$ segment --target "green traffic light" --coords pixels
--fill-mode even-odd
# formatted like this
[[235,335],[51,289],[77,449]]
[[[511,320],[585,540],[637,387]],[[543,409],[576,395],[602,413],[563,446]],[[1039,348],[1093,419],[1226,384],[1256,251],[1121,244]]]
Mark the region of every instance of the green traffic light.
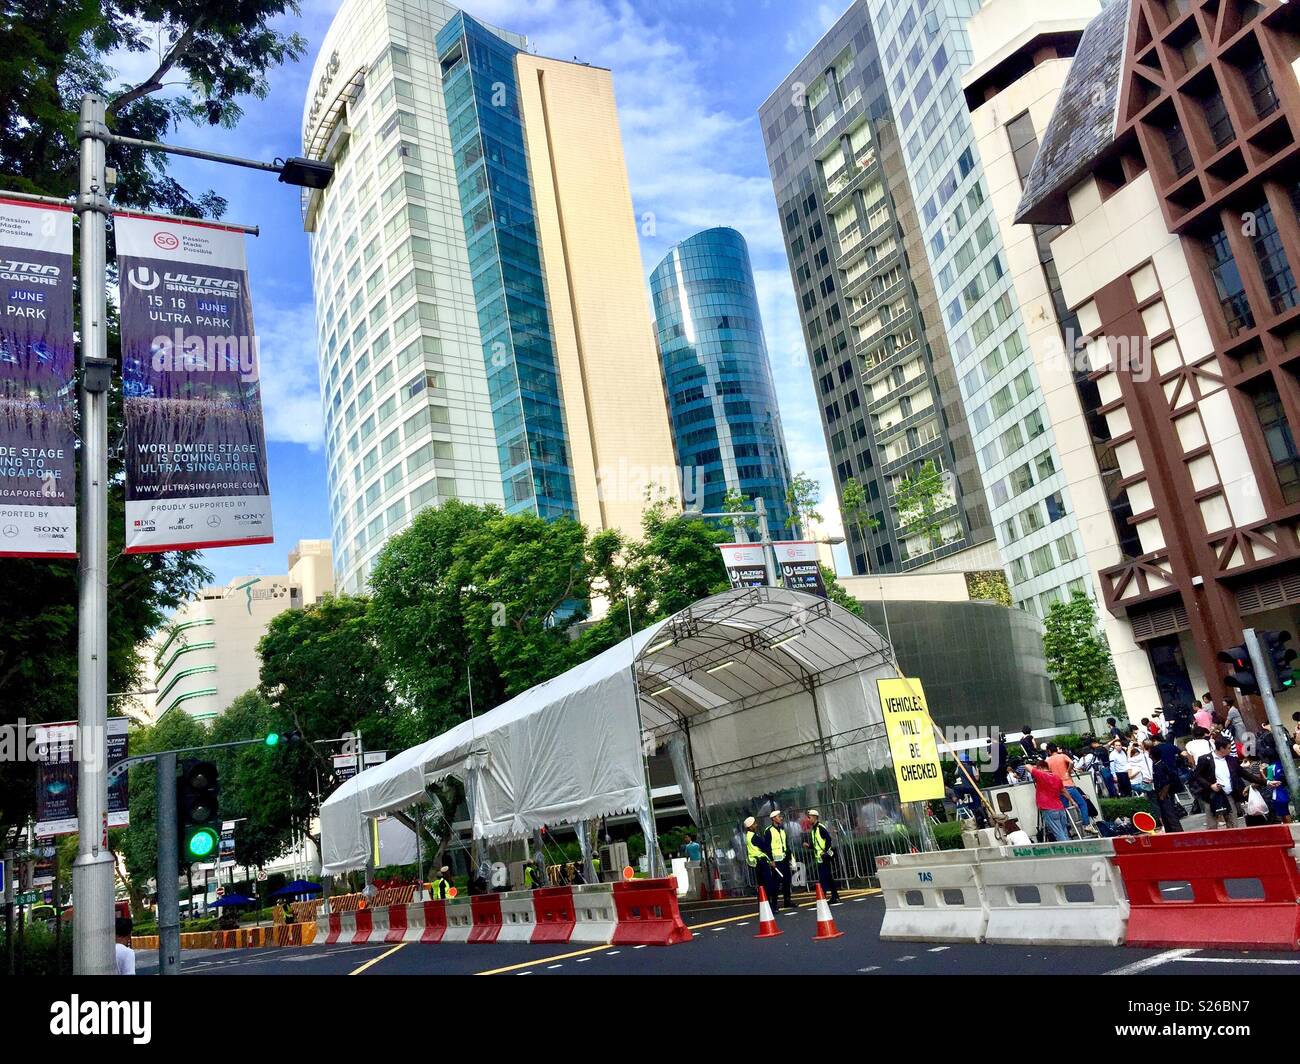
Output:
[[275,732],[267,733],[265,740],[265,745],[272,747],[276,746],[280,741],[280,735]]
[[187,852],[192,858],[201,859],[208,857],[217,849],[218,839],[216,832],[210,829],[204,828],[195,831],[187,840]]

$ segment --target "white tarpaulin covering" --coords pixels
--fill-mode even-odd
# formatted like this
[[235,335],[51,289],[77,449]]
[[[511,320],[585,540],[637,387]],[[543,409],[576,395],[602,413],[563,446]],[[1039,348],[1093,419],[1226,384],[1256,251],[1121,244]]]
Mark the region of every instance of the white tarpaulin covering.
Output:
[[486,839],[524,838],[540,827],[639,810],[646,800],[631,667],[631,656],[655,636],[657,624],[604,653],[482,715],[348,780],[323,803],[321,813],[325,872],[330,874],[364,867],[366,852],[365,817],[400,809],[425,800],[425,785],[454,774],[472,786],[471,815],[475,837]]
[[[700,601],[594,658],[486,713],[350,779],[321,806],[324,872],[333,873],[364,867],[366,856],[365,818],[426,801],[425,785],[454,774],[466,782],[474,836],[486,840],[530,837],[536,828],[630,812],[645,813],[646,800],[637,697],[644,726],[663,745],[675,736],[687,736],[686,760],[700,773],[743,759],[811,743],[826,751],[821,759],[833,775],[856,767],[857,755],[828,741],[881,722],[874,677],[895,675],[887,643],[872,627],[827,600],[798,592],[763,587],[736,589]],[[710,784],[713,800],[735,787],[739,797],[747,783]]]

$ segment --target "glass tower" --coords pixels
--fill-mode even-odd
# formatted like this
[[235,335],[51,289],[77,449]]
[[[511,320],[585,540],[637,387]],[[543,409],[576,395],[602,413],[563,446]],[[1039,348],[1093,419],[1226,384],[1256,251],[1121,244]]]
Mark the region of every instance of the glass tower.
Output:
[[578,517],[554,344],[550,323],[516,81],[515,57],[519,50],[463,13],[458,13],[437,33],[437,47],[493,418],[507,512],[533,510],[545,518]]
[[675,245],[653,271],[650,281],[661,361],[678,464],[693,474],[695,492],[705,511],[719,511],[729,490],[765,500],[772,538],[792,538],[799,532],[788,524],[789,463],[747,246],[741,234],[730,228],[710,228]]

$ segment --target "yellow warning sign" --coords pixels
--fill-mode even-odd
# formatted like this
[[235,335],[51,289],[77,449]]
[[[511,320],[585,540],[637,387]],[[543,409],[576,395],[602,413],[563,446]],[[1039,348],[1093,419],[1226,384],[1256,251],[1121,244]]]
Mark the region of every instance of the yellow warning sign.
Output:
[[901,801],[907,802],[944,798],[944,787],[938,748],[921,681],[915,678],[877,679],[878,688]]

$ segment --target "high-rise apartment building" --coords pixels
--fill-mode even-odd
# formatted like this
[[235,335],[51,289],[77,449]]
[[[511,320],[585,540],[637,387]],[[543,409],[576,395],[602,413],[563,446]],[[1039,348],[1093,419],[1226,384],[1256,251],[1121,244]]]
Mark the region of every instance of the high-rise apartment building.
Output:
[[1130,535],[1118,535],[1111,559],[1096,573],[1106,609],[1126,623],[1148,659],[1160,701],[1188,706],[1202,690],[1226,694],[1217,653],[1240,643],[1243,626],[1294,631],[1300,610],[1300,452],[1294,441],[1300,406],[1295,360],[1299,351],[1300,175],[1294,164],[1300,115],[1300,14],[1292,4],[1246,0],[1111,0],[1088,26],[1050,119],[1037,133],[1038,146],[1013,218],[1020,226],[1055,230],[1049,245],[1064,305],[1078,323],[1090,391],[1078,391],[1083,418],[1103,431],[1115,466],[1096,470],[1110,501],[1122,490],[1125,506],[1095,516],[1099,523],[1121,515]]
[[1061,469],[1061,460],[1016,297],[961,81],[974,58],[967,24],[980,8],[979,0],[922,0],[901,4],[888,0],[860,0],[874,28],[880,55],[881,75],[897,125],[903,160],[940,309],[933,331],[946,331],[999,546],[1007,563],[1015,603],[1040,614],[1076,589],[1087,589],[1090,579],[1079,541],[1076,516]]
[[362,591],[381,546],[422,508],[451,497],[554,517],[573,516],[592,527],[638,532],[647,478],[678,495],[679,491],[609,71],[530,56],[523,37],[485,26],[439,0],[345,0],[322,43],[304,112],[304,153],[337,164],[330,187],[304,194],[304,222],[310,231],[334,542],[341,589]]
[[142,706],[147,720],[153,721],[177,709],[197,719],[210,720],[226,710],[237,697],[258,686],[261,660],[256,648],[271,621],[286,610],[313,605],[334,591],[331,549],[328,540],[300,540],[288,558],[288,573],[276,576],[247,576],[235,578],[226,586],[201,589],[192,600],[181,606],[144,649],[146,679],[153,693]]
[[653,271],[650,280],[661,360],[678,463],[682,469],[684,494],[696,509],[717,512],[729,491],[764,499],[773,538],[792,538],[801,533],[789,524],[790,467],[747,245],[742,235],[732,228],[713,228],[697,233],[675,245]]
[[[1097,387],[1086,361],[1073,355],[1080,326],[1065,301],[1051,244],[1062,231],[1061,225],[1016,225],[1014,215],[1038,147],[1038,136],[1047,128],[1086,27],[1100,9],[1099,0],[1058,0],[1050,8],[1027,0],[989,0],[967,24],[974,57],[962,81],[989,196],[1006,253],[1008,269],[1022,317],[1068,497],[1074,509],[1082,555],[1091,575],[1087,589],[1099,603],[1103,599],[1094,574],[1137,552],[1132,507],[1117,464],[1113,436],[1106,418],[1097,415]],[[1161,702],[1147,656],[1136,642],[1127,619],[1100,610],[1128,712],[1136,721]],[[1059,557],[1068,558],[1076,546],[1073,537],[1054,543]],[[1122,10],[1107,16],[1123,19]]]
[[[843,513],[853,572],[910,570],[991,539],[990,521],[920,235],[874,36],[864,0],[856,1],[762,105],[759,114],[826,439],[842,512],[846,482],[861,484],[867,503],[858,514]],[[895,496],[901,482],[931,461],[944,475],[940,535],[918,534],[899,511]]]

